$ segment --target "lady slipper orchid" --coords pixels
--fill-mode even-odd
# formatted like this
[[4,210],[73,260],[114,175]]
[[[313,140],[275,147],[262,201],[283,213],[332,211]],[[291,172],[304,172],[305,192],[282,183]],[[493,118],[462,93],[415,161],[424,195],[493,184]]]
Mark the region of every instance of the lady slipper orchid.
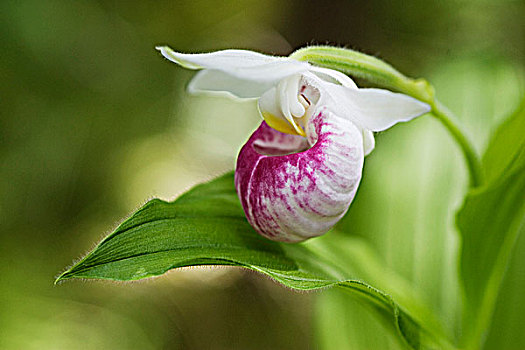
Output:
[[200,70],[188,86],[189,92],[224,93],[243,99],[258,99],[258,108],[264,120],[242,148],[238,157],[235,175],[235,186],[247,219],[257,232],[273,241],[298,242],[324,234],[344,216],[354,197],[361,179],[364,159],[375,147],[373,132],[382,131],[399,122],[408,121],[429,111],[428,105],[408,96],[381,89],[358,89],[352,79],[338,71],[313,66],[308,63],[285,57],[275,57],[244,50],[227,50],[201,54],[185,54],[176,52],[167,47],[157,47],[164,57],[188,69]]

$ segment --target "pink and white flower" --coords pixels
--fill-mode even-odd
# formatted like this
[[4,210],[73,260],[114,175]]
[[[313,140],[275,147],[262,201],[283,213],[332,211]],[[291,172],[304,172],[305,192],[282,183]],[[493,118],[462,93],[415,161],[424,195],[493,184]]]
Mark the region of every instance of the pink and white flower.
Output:
[[361,179],[364,158],[375,148],[373,132],[382,131],[399,122],[408,121],[429,111],[428,105],[408,96],[381,89],[359,89],[349,77],[338,71],[313,66],[308,63],[285,57],[276,57],[245,50],[227,50],[201,54],[185,54],[176,52],[167,47],[157,47],[164,57],[188,69],[200,70],[188,86],[189,92],[224,93],[243,99],[257,99],[260,113],[264,120],[240,151],[235,174],[235,186],[246,216],[251,225],[262,235],[272,240],[288,242],[298,242],[324,234],[344,216],[354,197]]

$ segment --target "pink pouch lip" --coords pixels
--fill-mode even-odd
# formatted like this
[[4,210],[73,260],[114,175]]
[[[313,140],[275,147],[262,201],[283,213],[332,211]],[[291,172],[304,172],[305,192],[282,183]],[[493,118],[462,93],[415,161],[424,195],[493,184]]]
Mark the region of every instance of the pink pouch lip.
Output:
[[344,216],[354,197],[361,178],[363,163],[363,143],[361,133],[353,123],[324,109],[310,119],[307,129],[308,139],[301,136],[285,134],[270,128],[264,121],[250,137],[241,150],[238,157],[235,175],[235,185],[246,216],[251,225],[262,235],[273,240],[287,242],[298,242],[324,234]]

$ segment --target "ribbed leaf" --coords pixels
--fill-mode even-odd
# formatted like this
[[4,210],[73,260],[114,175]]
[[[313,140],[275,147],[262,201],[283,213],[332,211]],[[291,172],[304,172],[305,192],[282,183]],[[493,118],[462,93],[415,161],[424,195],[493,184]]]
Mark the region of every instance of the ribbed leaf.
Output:
[[460,271],[465,293],[465,306],[464,321],[465,343],[467,347],[478,349],[482,344],[490,322],[502,280],[514,246],[519,234],[523,230],[525,222],[525,143],[523,137],[525,133],[525,111],[523,107],[501,126],[493,138],[485,155],[483,166],[491,181],[486,186],[472,191],[467,195],[465,202],[457,217],[457,223],[462,235],[463,241],[461,255]]
[[513,350],[522,348],[525,343],[525,332],[523,332],[523,315],[525,315],[525,300],[522,293],[525,289],[525,225],[523,225],[520,232],[507,270],[505,273],[504,281],[501,286],[491,323],[490,330],[487,335],[487,339],[483,349]]
[[486,178],[489,182],[503,176],[507,173],[515,171],[514,167],[519,166],[524,163],[525,151],[525,97],[515,113],[511,116],[501,125],[493,136],[489,147],[484,154],[483,161],[484,169]]
[[61,275],[57,281],[74,278],[92,278],[129,281],[163,274],[168,270],[180,267],[202,265],[223,265],[240,266],[260,272],[293,289],[308,290],[337,286],[359,298],[361,302],[369,306],[393,329],[414,349],[431,347],[442,341],[429,333],[403,308],[396,304],[390,296],[360,280],[350,278],[337,266],[304,245],[272,242],[258,235],[247,222],[234,190],[232,174],[228,174],[213,181],[196,187],[170,204],[160,200],[152,200],[123,223],[83,259]]

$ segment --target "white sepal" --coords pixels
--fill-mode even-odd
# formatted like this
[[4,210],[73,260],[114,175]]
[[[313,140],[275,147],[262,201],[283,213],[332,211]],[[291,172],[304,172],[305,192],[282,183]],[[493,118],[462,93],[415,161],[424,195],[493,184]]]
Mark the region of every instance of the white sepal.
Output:
[[[307,71],[310,64],[285,57],[276,57],[245,50],[225,50],[208,53],[190,54],[179,53],[166,46],[160,46],[155,49],[160,51],[165,58],[182,66],[189,69],[203,69],[209,72],[201,74],[193,85],[194,91],[210,91],[214,92],[221,91],[228,92],[239,97],[260,97],[262,93],[283,79],[291,75]],[[247,93],[242,93],[240,86],[250,89]],[[213,82],[218,86],[212,86]],[[258,94],[253,96],[256,90]]]

